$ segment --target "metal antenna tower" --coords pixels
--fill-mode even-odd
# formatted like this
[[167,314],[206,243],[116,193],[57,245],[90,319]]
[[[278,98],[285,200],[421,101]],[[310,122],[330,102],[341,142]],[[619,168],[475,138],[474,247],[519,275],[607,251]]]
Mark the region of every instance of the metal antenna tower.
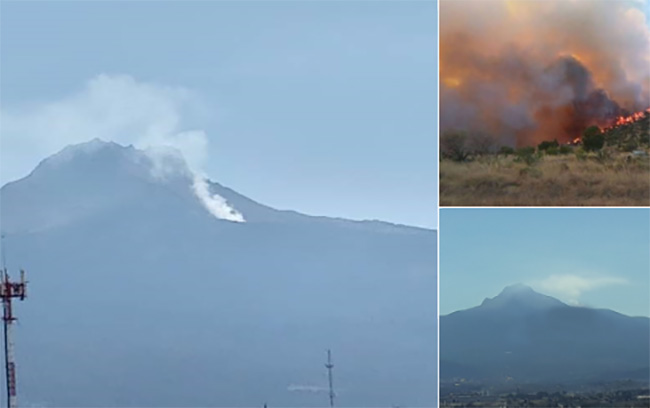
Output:
[[331,358],[331,352],[328,348],[327,353],[327,362],[325,366],[328,370],[329,391],[329,395],[330,407],[334,407],[334,399],[335,395],[333,387],[333,381],[332,370],[334,366],[333,366]]
[[5,364],[7,388],[8,408],[16,408],[17,404],[15,364],[13,353],[13,341],[11,335],[11,330],[12,324],[16,319],[12,313],[12,298],[17,298],[24,301],[26,294],[26,283],[24,270],[20,271],[20,282],[11,282],[6,268],[2,268],[2,280],[0,284],[0,298],[2,299],[3,307],[4,339]]

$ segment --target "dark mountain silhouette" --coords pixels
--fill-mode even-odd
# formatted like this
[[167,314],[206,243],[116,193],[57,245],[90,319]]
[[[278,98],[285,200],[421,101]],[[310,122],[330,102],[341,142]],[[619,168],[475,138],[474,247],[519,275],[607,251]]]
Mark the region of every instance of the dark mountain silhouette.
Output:
[[14,307],[19,320],[15,332],[19,395],[24,404],[43,404],[47,406],[257,406],[265,401],[271,406],[323,406],[327,404],[325,360],[325,349],[332,348],[338,404],[352,406],[430,406],[435,403],[436,359],[436,231],[372,221],[353,221],[312,216],[269,208],[214,182],[208,187],[246,217],[244,224],[219,219],[209,213],[191,189],[192,177],[181,157],[172,155],[152,156],[134,148],[96,141],[69,147],[42,162],[27,178],[5,185],[0,192],[0,218],[10,271],[25,268],[29,279],[27,300]]
[[460,378],[488,381],[503,381],[510,378],[516,382],[552,382],[624,379],[647,380],[650,372],[650,320],[646,317],[630,317],[608,310],[569,306],[554,298],[540,294],[523,284],[505,288],[496,298],[487,299],[479,306],[440,317],[440,371],[441,381]]

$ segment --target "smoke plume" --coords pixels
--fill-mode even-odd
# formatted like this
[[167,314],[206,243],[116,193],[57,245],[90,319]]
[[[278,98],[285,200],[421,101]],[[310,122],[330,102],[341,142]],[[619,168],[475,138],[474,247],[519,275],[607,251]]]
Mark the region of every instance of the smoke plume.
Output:
[[245,222],[243,215],[228,204],[224,198],[217,194],[212,194],[209,190],[207,179],[199,174],[195,174],[193,181],[193,189],[196,195],[201,201],[209,212],[217,218],[237,222]]
[[618,117],[649,108],[650,101],[650,33],[643,1],[551,0],[544,1],[506,0],[462,1],[441,0],[440,7],[440,126],[442,132],[452,129],[489,133],[501,143],[520,146],[556,139],[564,143],[580,136],[585,128],[592,125],[608,126]]
[[202,103],[197,95],[184,88],[141,82],[128,75],[106,75],[102,74],[88,81],[84,88],[61,99],[33,105],[8,108],[4,105],[0,113],[0,121],[2,125],[1,149],[0,184],[26,176],[44,157],[53,155],[68,145],[82,143],[95,138],[126,145],[131,144],[145,151],[154,164],[152,172],[156,176],[164,178],[171,173],[184,172],[192,179],[192,190],[208,211],[217,218],[243,223],[243,216],[230,206],[224,198],[210,192],[203,171],[207,162],[208,138],[206,133],[199,129],[187,129],[186,118],[203,109]]

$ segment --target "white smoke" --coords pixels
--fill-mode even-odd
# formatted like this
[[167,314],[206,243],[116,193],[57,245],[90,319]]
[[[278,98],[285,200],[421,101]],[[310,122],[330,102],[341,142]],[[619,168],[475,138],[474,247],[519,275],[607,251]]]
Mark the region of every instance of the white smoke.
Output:
[[235,222],[245,222],[244,217],[227,203],[225,199],[217,194],[212,194],[209,190],[207,179],[195,173],[193,183],[193,189],[196,194],[210,213],[218,218]]
[[[0,141],[0,185],[25,176],[44,158],[53,155],[68,145],[83,143],[95,138],[125,145],[132,145],[145,151],[154,164],[153,174],[164,178],[177,171],[188,172],[194,181],[193,190],[208,211],[216,217],[233,221],[244,222],[243,216],[231,207],[223,197],[210,193],[203,175],[209,140],[204,130],[187,128],[183,120],[204,108],[197,95],[184,88],[141,82],[128,75],[108,75],[102,74],[88,81],[82,89],[57,100],[26,106],[2,106],[0,113],[1,136]],[[173,150],[180,151],[182,158],[175,157]],[[179,165],[186,161],[188,166]]]

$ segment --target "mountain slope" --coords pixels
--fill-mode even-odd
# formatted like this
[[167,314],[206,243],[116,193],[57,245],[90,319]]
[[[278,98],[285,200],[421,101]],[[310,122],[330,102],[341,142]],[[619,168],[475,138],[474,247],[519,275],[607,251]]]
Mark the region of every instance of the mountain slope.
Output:
[[26,403],[60,406],[257,406],[323,406],[328,402],[326,392],[291,391],[295,385],[326,387],[325,349],[332,348],[338,404],[352,406],[385,406],[392,404],[427,406],[435,405],[436,358],[436,280],[436,231],[376,222],[361,222],[315,217],[268,208],[214,182],[208,185],[246,218],[244,224],[222,220],[211,215],[192,191],[192,176],[180,160],[167,161],[163,178],[149,155],[132,148],[94,140],[89,144],[71,147],[41,163],[27,178],[5,185],[0,192],[0,225],[5,233],[9,269],[27,269],[29,298],[15,307],[20,322],[15,330],[19,396]]
[[641,317],[628,317],[612,311],[569,306],[551,297],[540,294],[523,285],[507,288],[493,299],[486,299],[481,306],[457,312],[440,317],[440,339],[441,381],[456,378],[471,378],[477,380],[502,381],[509,377],[518,382],[551,382],[596,380],[606,378],[627,378],[630,372],[642,373],[640,380],[647,378],[649,373],[650,319]]

